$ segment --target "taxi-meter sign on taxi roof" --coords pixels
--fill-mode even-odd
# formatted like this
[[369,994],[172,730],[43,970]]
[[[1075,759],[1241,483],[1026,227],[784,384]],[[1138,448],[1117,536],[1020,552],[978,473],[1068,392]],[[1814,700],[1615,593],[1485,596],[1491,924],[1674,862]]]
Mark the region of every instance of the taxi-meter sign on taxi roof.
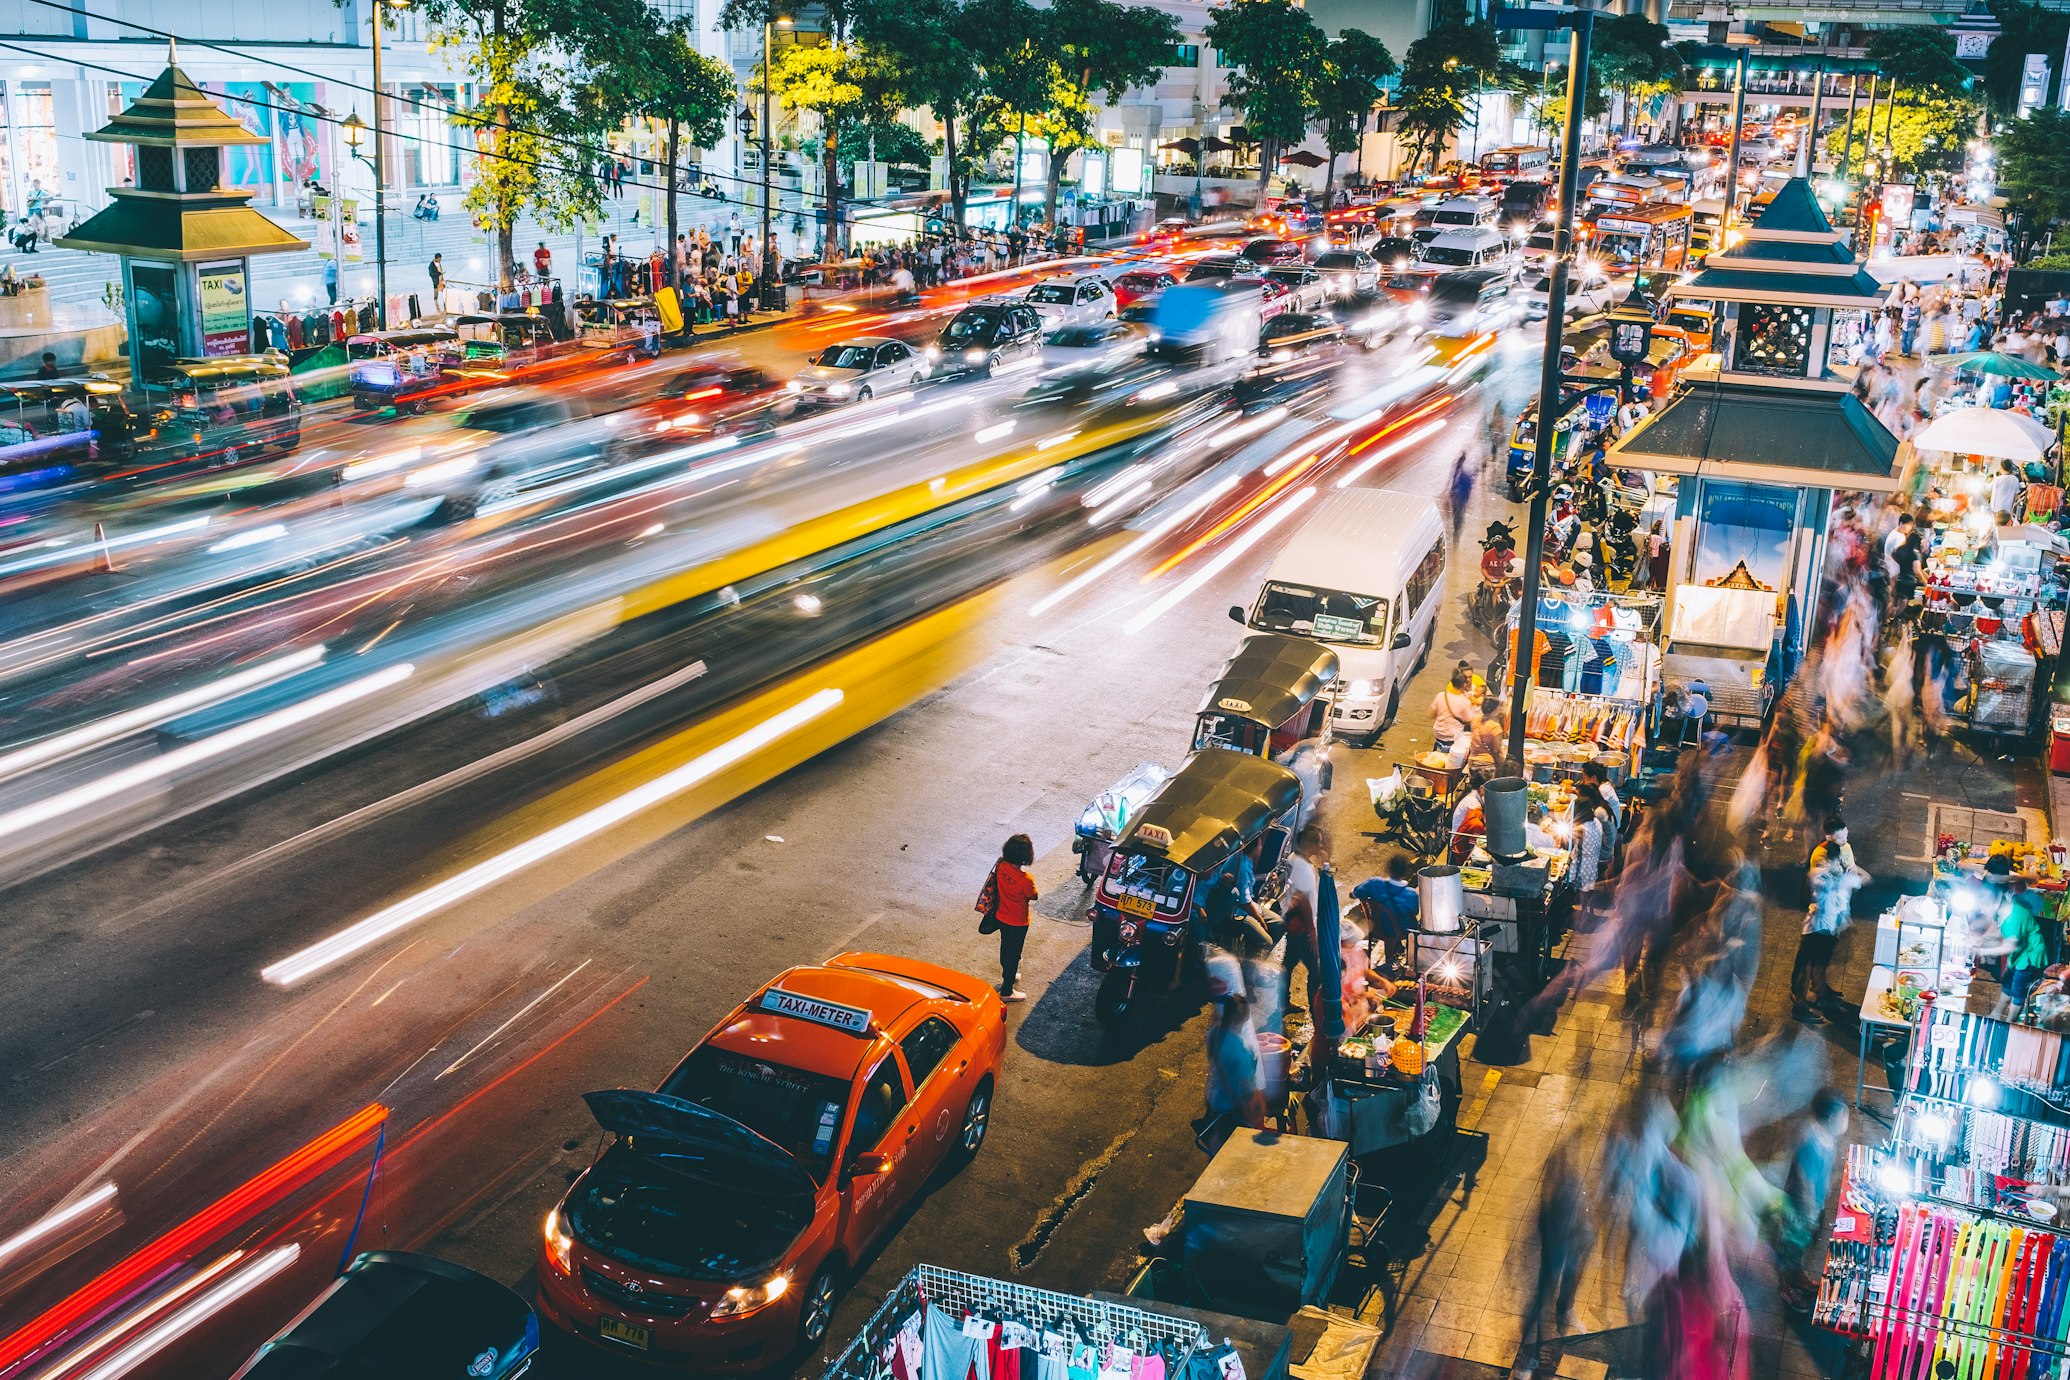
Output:
[[769,988],[763,995],[759,1004],[762,1010],[770,1013],[798,1018],[856,1035],[868,1034],[872,1017],[868,1011],[801,995],[778,988]]

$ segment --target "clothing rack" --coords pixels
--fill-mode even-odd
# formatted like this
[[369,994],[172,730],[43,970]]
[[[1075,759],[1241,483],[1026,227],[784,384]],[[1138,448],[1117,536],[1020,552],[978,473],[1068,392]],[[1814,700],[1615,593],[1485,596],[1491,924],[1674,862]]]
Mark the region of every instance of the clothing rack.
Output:
[[1168,1374],[1183,1374],[1193,1354],[1207,1343],[1206,1331],[1198,1322],[1127,1306],[923,1264],[913,1267],[826,1370],[821,1380],[872,1380],[879,1372],[876,1355],[918,1309],[933,1306],[960,1317],[978,1313],[1019,1319],[1033,1326],[1072,1325],[1086,1340],[1164,1346],[1172,1350],[1176,1362]]

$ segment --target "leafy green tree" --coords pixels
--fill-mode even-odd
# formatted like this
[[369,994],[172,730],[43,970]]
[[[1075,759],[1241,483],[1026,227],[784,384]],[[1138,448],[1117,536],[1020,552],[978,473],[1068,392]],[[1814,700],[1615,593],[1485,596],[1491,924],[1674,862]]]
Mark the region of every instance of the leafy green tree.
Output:
[[643,94],[637,75],[648,60],[661,22],[644,0],[420,0],[415,7],[425,27],[428,46],[466,76],[476,92],[474,101],[454,122],[472,135],[480,153],[478,175],[463,199],[473,219],[496,234],[498,272],[513,262],[514,225],[527,212],[558,229],[600,212],[602,193],[593,158],[583,150],[602,146],[624,118],[638,108]]
[[1895,83],[1900,92],[1960,95],[1971,83],[1971,74],[1955,57],[1955,38],[1945,30],[1922,24],[1872,30],[1866,44],[1866,56],[1875,64],[1883,76]]
[[1957,169],[1965,161],[1965,145],[1979,107],[1971,100],[1959,97],[1936,97],[1907,100],[1901,90],[1892,120],[1891,108],[1879,99],[1873,114],[1865,108],[1858,111],[1852,124],[1828,133],[1825,142],[1826,156],[1837,168],[1848,136],[1853,140],[1852,168],[1858,172],[1871,154],[1881,163],[1887,122],[1892,153],[1888,164],[1879,168],[1879,176],[1922,178],[1927,173]]
[[1397,71],[1397,63],[1382,42],[1359,30],[1344,30],[1326,46],[1322,74],[1316,83],[1315,100],[1329,158],[1324,185],[1326,198],[1334,187],[1336,160],[1342,154],[1355,152],[1361,147],[1368,116],[1381,98],[1383,80]]
[[1299,143],[1306,135],[1316,107],[1315,88],[1327,43],[1308,13],[1288,0],[1237,0],[1232,5],[1211,7],[1205,37],[1231,71],[1224,103],[1243,114],[1251,137],[1260,144],[1260,193],[1265,193],[1281,147]]
[[1482,89],[1510,85],[1514,77],[1502,58],[1500,40],[1492,24],[1467,18],[1462,11],[1447,10],[1443,21],[1409,46],[1403,61],[1396,107],[1396,127],[1411,147],[1410,173],[1426,158],[1435,168],[1440,153],[1466,120],[1468,96]]
[[2001,32],[1992,42],[1982,62],[1982,87],[1991,106],[2003,116],[2016,113],[2025,57],[2029,53],[2047,54],[2054,64],[2070,39],[2070,14],[2048,10],[2032,0],[1989,0],[1989,9],[2002,25]]
[[1053,0],[1043,18],[1055,74],[1043,120],[1050,151],[1045,191],[1045,220],[1054,226],[1062,178],[1071,154],[1100,146],[1093,128],[1095,94],[1116,103],[1129,88],[1151,82],[1161,74],[1180,35],[1172,16],[1150,6],[1129,6],[1109,0]]
[[638,102],[639,112],[666,124],[667,189],[665,193],[666,243],[673,246],[678,232],[678,187],[681,143],[686,136],[692,148],[707,150],[722,139],[733,105],[735,90],[730,67],[699,52],[694,41],[694,32],[685,21],[668,24],[657,36],[649,62],[639,69],[647,85]]
[[1026,58],[1041,19],[1024,0],[869,0],[856,13],[856,35],[886,57],[906,104],[930,110],[943,129],[943,148],[954,225],[965,226],[970,180],[1005,138],[998,100],[991,91],[995,73],[1004,76],[1011,62]]
[[[886,61],[857,50],[852,40],[861,0],[813,0],[826,43],[789,45],[782,58],[771,64],[771,87],[786,109],[814,111],[821,119],[820,149],[824,194],[825,254],[838,257],[847,237],[840,213],[839,126],[842,119],[861,118],[867,105],[891,98],[895,87]],[[801,0],[726,0],[719,13],[719,27],[729,30],[753,29],[797,13]],[[751,91],[760,92],[759,71],[751,83]],[[818,57],[795,56],[818,52]]]
[[1683,67],[1682,57],[1670,43],[1669,31],[1640,12],[1600,17],[1595,23],[1588,73],[1595,91],[1605,93],[1613,89],[1623,94],[1622,113],[1624,133],[1632,131],[1634,108],[1641,97],[1657,97],[1678,85]]
[[2050,228],[2070,224],[2070,113],[2045,107],[2006,125],[1998,136],[1998,190],[2020,215],[2022,238],[2030,243]]

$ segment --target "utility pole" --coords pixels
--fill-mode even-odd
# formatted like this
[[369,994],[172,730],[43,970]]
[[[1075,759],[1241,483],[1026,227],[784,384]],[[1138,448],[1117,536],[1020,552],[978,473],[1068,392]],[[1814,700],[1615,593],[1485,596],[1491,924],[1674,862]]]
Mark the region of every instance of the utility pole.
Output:
[[1522,27],[1521,19],[1539,28],[1569,27],[1568,86],[1554,248],[1549,274],[1544,355],[1542,365],[1516,646],[1512,656],[1508,756],[1518,771],[1523,771],[1526,704],[1531,681],[1553,447],[1562,399],[1561,347],[1572,252],[1588,62],[1594,10],[1561,11],[1506,9],[1497,12],[1498,27]]
[[1735,72],[1734,96],[1731,135],[1729,143],[1726,188],[1717,244],[1719,251],[1729,248],[1729,234],[1739,194],[1739,158],[1742,141],[1746,95],[1747,58],[1743,48],[1738,57]]
[[1852,124],[1856,111],[1857,101],[1859,94],[1859,73],[1850,73],[1848,109],[1843,130],[1843,145],[1842,154],[1837,170],[1837,176],[1843,180],[1848,174],[1851,162]]
[[376,251],[377,265],[377,324],[382,331],[389,329],[386,277],[385,148],[384,92],[382,78],[382,5],[402,3],[406,0],[373,0],[371,49],[373,96],[373,169],[375,184]]
[[784,288],[780,280],[780,268],[773,242],[773,218],[772,144],[773,126],[771,86],[771,44],[774,26],[789,27],[793,22],[789,16],[780,15],[764,23],[761,148],[761,191],[762,209],[761,226],[762,260],[758,276],[760,306],[763,311],[783,309]]
[[1821,57],[1814,79],[1814,94],[1808,126],[1804,139],[1804,155],[1800,176],[1810,177],[1814,170],[1819,123],[1821,117],[1826,75],[1825,59]]

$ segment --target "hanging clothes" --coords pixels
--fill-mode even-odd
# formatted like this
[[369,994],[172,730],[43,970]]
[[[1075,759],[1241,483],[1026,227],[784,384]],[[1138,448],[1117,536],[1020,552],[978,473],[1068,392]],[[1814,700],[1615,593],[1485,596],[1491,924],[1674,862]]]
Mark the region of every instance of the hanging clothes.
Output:
[[923,1380],[969,1380],[979,1341],[964,1334],[962,1323],[935,1304],[926,1308],[923,1338]]

